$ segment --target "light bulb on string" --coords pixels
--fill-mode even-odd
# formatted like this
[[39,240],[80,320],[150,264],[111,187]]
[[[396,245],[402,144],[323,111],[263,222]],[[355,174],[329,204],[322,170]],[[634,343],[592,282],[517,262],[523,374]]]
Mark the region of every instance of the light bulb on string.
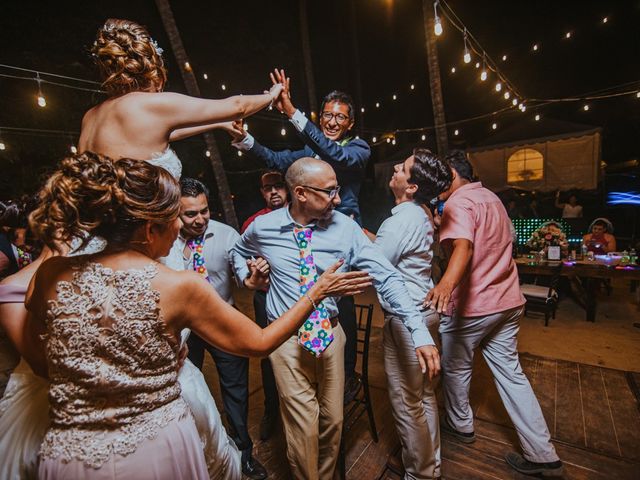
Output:
[[361,109],[361,113],[365,113],[365,109],[363,106]]
[[602,22],[604,24],[606,24],[608,21],[608,17],[604,16],[606,17],[603,17]]
[[1,141],[0,142],[0,151],[4,151],[6,148],[5,143]]
[[37,79],[36,77],[36,79],[38,87],[38,91],[37,102],[38,106],[42,108],[46,107],[47,103],[45,98],[42,92],[41,85],[41,80],[40,76],[38,72],[36,72]]
[[421,140],[424,141],[426,140],[426,136],[424,133],[421,137]]
[[456,72],[456,68],[455,67],[451,67],[451,72],[452,74]]
[[372,142],[375,143],[377,142],[377,137],[373,136],[375,137],[372,137]]
[[375,105],[377,109],[378,108],[380,107],[380,103],[378,102],[377,101]]
[[512,103],[513,106],[516,106],[518,104],[518,100],[517,98],[513,98]]
[[243,124],[243,129],[244,131],[248,131],[249,129],[249,125],[246,123]]
[[535,118],[535,121],[539,121],[541,117],[540,116],[539,114],[536,114],[534,118]]
[[507,59],[508,58],[506,54],[502,56],[502,61],[506,61]]
[[78,151],[76,146],[75,145],[71,145],[70,147],[70,151],[72,154],[76,154],[77,152]]
[[280,132],[281,136],[285,136],[286,134],[286,129],[283,127]]
[[415,85],[413,84],[410,85],[410,90],[415,90]]
[[521,104],[522,106],[521,111],[524,113],[526,110],[526,106],[525,104]]
[[226,86],[225,84],[221,84],[221,88],[224,92],[226,90]]
[[397,95],[395,94],[393,94],[392,98],[394,101],[397,100]]
[[458,131],[460,130],[456,129],[454,131],[454,136],[458,136],[460,132]]
[[497,129],[497,123],[493,123],[491,127],[494,131],[495,130]]
[[242,151],[238,150],[237,153],[238,157],[241,157],[243,155]]
[[480,80],[482,81],[486,81],[488,75],[486,70],[485,70],[483,66],[483,69],[480,75]]
[[507,101],[510,97],[510,93],[509,91],[505,91],[504,95],[503,95],[506,100],[507,98]]
[[571,32],[567,32],[565,35],[566,40],[567,39],[570,39],[572,35],[572,33]]
[[464,53],[463,57],[464,63],[470,63],[471,59],[471,56],[468,48],[467,41],[467,32],[465,27],[464,32]]
[[389,137],[387,137],[386,142],[389,143],[391,142],[391,138]]
[[203,75],[204,80],[208,80],[208,75],[209,74],[205,73]]
[[476,62],[475,67],[476,69],[480,68],[480,62]]
[[583,106],[583,110],[585,111],[588,111],[590,108],[588,104],[586,104]]
[[439,5],[439,1],[437,0],[434,3],[434,32],[436,36],[440,36],[443,32],[443,30],[440,18],[438,14],[438,10],[437,9]]
[[205,156],[209,158],[210,156],[211,158],[211,152],[208,150],[205,151]]
[[639,98],[640,98],[640,91],[636,93],[636,97]]
[[532,48],[534,52],[535,51],[538,51],[539,47],[538,44],[534,44]]
[[496,92],[500,92],[502,90],[502,86],[501,82],[497,82],[495,86],[495,88]]
[[396,140],[394,137],[391,142],[392,145],[396,145]]

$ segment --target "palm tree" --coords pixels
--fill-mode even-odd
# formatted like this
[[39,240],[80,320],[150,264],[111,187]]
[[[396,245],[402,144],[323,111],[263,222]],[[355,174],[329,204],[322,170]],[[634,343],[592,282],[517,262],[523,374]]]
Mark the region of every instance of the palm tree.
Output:
[[[200,97],[200,90],[190,64],[168,0],[155,0],[159,12],[173,52],[180,69],[188,95]],[[226,175],[219,150],[213,134],[209,132],[204,134],[205,143],[210,154],[209,158],[217,185],[218,194],[225,220],[228,224],[236,229],[239,227]]]
[[315,84],[313,72],[313,66],[310,47],[310,43],[308,23],[307,6],[307,0],[299,0],[299,16],[301,36],[301,41],[307,87],[309,106],[311,113],[311,119],[316,122],[317,118],[318,106],[317,104]]
[[423,0],[423,11],[425,31],[430,90],[431,94],[434,118],[437,148],[438,154],[443,155],[447,153],[448,149],[448,142],[446,124],[440,77],[440,73],[434,29],[433,7],[432,0]]

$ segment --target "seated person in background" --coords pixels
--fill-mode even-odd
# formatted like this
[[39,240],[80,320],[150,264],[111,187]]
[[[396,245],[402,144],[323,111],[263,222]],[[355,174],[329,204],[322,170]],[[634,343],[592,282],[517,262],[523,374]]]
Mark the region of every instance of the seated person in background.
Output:
[[583,214],[583,207],[578,204],[577,198],[575,194],[570,195],[567,203],[562,203],[559,201],[560,197],[560,191],[556,192],[555,204],[556,208],[562,209],[562,218],[582,218]]
[[597,255],[600,255],[616,251],[616,240],[612,233],[613,233],[613,227],[611,223],[608,219],[600,217],[594,220],[589,227],[589,231],[592,232],[583,236],[583,244],[587,246],[587,250],[592,252]]

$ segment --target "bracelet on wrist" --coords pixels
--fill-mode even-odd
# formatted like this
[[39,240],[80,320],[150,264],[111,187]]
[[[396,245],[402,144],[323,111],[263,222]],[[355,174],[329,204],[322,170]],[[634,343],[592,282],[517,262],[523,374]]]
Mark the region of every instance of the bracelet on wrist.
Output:
[[305,293],[304,295],[311,304],[313,308],[313,310],[317,310],[318,307],[317,306],[313,299],[312,299],[308,293]]

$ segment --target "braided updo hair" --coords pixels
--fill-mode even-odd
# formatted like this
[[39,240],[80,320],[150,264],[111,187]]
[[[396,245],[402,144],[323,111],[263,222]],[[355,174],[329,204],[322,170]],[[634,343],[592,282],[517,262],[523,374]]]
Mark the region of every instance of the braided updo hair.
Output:
[[180,209],[180,186],[170,173],[164,169],[142,161],[123,158],[115,161],[105,156],[90,152],[83,152],[63,159],[58,169],[48,180],[39,194],[40,205],[29,217],[30,226],[35,235],[51,248],[58,251],[60,243],[69,244],[75,238],[83,239],[82,249],[94,235],[104,238],[111,248],[125,248],[137,229],[149,221],[161,225],[166,224],[177,217]]
[[162,91],[167,79],[167,74],[161,55],[161,51],[150,36],[146,28],[133,21],[117,19],[108,19],[98,31],[91,52],[98,66],[103,79],[103,86],[111,96],[122,95],[133,91],[156,92]]

